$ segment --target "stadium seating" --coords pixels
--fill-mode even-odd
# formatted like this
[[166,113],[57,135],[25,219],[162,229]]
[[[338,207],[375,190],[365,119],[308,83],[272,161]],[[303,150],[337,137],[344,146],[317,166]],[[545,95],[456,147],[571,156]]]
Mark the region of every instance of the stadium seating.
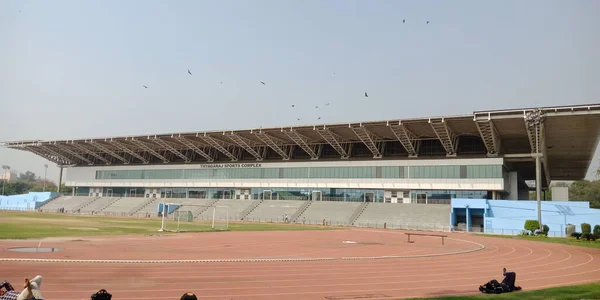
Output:
[[84,214],[101,214],[103,210],[116,201],[120,199],[119,198],[107,197],[100,197],[79,209],[79,213]]
[[[215,214],[215,219],[220,220],[240,220],[240,214],[248,207],[253,204],[253,200],[242,200],[223,199],[216,201],[213,205],[217,206]],[[207,209],[197,216],[195,218],[203,220],[208,220],[212,219],[213,213],[213,209]]]
[[119,198],[111,197],[63,196],[49,201],[38,209],[44,212],[56,212],[63,207],[66,213],[94,214],[124,216],[149,217],[157,217],[157,208],[159,203],[173,203],[180,204],[179,211],[190,211],[196,219],[205,220],[212,219],[213,209],[208,209],[207,206],[217,206],[215,216],[217,220],[241,220],[255,222],[282,222],[287,213],[290,222],[312,224],[322,224],[324,219],[330,225],[370,227],[380,228],[384,227],[401,229],[445,231],[449,230],[451,206],[438,204],[411,204],[348,202],[334,201],[280,200],[251,200],[172,198],[143,198],[128,197]]
[[327,224],[337,226],[349,225],[349,219],[357,208],[358,209],[362,202],[353,202],[331,201],[312,201],[312,203],[296,220],[297,223],[301,223],[305,222],[308,224],[322,224],[325,219]]
[[138,197],[140,198],[132,197],[122,197],[124,198],[119,198],[119,200],[111,204],[102,211],[105,215],[125,216],[129,216],[133,208],[139,206],[149,199]]
[[243,220],[255,222],[283,222],[283,217],[286,213],[289,218],[296,212],[303,203],[306,203],[306,201],[298,200],[264,200],[261,204],[249,213]]
[[49,201],[39,208],[40,211],[45,212],[55,212],[63,207],[66,212],[73,212],[75,208],[89,200],[96,199],[92,197],[82,196],[61,196]]
[[373,227],[382,228],[385,222],[388,228],[423,230],[442,230],[449,227],[450,219],[450,211],[451,209],[449,205],[433,204],[405,204],[383,203],[368,203],[365,209],[354,222],[354,226],[367,227]]

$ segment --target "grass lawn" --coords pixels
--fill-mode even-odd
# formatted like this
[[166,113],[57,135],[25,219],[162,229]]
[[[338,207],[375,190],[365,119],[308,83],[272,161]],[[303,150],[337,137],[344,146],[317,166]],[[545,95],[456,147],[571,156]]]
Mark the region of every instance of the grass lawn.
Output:
[[[122,218],[116,217],[39,213],[35,212],[22,212],[0,211],[0,239],[19,239],[53,237],[94,236],[101,236],[135,234],[145,234],[156,233],[161,227],[161,220],[155,219]],[[332,229],[327,227],[286,224],[254,223],[228,223],[228,231],[280,231],[303,230],[325,230]],[[196,221],[192,222],[180,222],[180,230],[187,232],[201,232],[218,231],[212,229],[210,221]],[[166,221],[166,229],[177,229],[176,221]]]
[[559,300],[600,299],[600,282],[595,283],[571,286],[554,288],[532,291],[522,291],[500,294],[484,294],[473,296],[440,297],[436,298],[419,298],[419,300],[427,299],[446,300],[479,300],[483,299],[506,300],[527,299],[538,300]]
[[595,241],[578,240],[574,238],[551,237],[541,236],[525,236],[517,235],[513,236],[509,235],[480,234],[479,234],[478,235],[489,237],[493,237],[509,239],[518,239],[531,241],[542,242],[558,243],[563,244],[600,249],[600,240]]

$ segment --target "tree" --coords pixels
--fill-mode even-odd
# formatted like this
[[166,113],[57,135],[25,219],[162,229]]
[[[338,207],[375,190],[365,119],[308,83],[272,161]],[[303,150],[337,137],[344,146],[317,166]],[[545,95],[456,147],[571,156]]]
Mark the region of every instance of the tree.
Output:
[[592,208],[600,208],[600,180],[591,181],[585,180],[573,182],[568,189],[570,194],[569,198],[574,200],[585,201],[589,201]]
[[35,173],[34,173],[30,171],[26,171],[25,173],[20,173],[19,178],[20,181],[27,182],[34,182],[36,181],[36,177]]

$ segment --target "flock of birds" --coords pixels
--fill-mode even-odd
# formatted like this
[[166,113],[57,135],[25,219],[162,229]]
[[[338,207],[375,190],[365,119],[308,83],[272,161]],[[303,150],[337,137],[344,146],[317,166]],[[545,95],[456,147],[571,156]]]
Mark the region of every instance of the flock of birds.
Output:
[[[187,69],[187,73],[191,76],[193,75],[190,69]],[[364,92],[364,97],[368,98],[369,97],[368,92]],[[265,81],[259,81],[260,83],[261,84],[265,86],[267,85]],[[294,108],[297,106],[295,104],[291,104],[291,107]],[[406,23],[406,19],[403,19],[402,22],[404,24]],[[317,120],[321,120],[321,116],[319,116],[318,115]],[[428,20],[427,19],[426,24],[430,24],[430,21]],[[148,87],[147,85],[143,85],[143,87],[147,89]],[[315,109],[319,109],[319,106],[317,105],[316,104]],[[325,106],[329,106],[330,104],[331,103],[326,103]],[[297,121],[301,121],[301,118],[297,118]],[[331,75],[335,76],[335,72]],[[223,82],[221,81],[220,83],[222,84]]]
[[[187,69],[187,73],[191,76],[193,75],[190,69]],[[364,95],[364,97],[368,98],[369,96],[367,92],[365,92]],[[266,82],[262,81],[260,81],[261,84],[266,86]],[[143,88],[148,89],[148,87],[147,85],[143,85],[142,84]],[[295,103],[290,106],[293,108],[295,108],[296,107]],[[406,23],[406,19],[403,19],[402,22],[403,24]],[[318,115],[317,120],[321,120],[321,116],[319,116]],[[430,24],[430,21],[428,20],[427,19],[426,24]],[[319,109],[319,106],[317,105],[316,104],[315,109]],[[329,106],[330,104],[331,103],[326,103],[325,106]],[[297,117],[297,121],[299,121],[302,119],[298,118]],[[19,10],[19,14],[20,13],[23,11]],[[334,71],[333,76],[335,76],[335,72]],[[221,81],[220,83],[222,84],[223,82]]]
[[[187,69],[187,73],[191,76],[193,75],[190,69]],[[364,95],[364,97],[368,98],[369,96],[367,92],[365,92]],[[266,86],[266,82],[262,81],[259,81],[261,84]],[[290,106],[293,108],[297,107],[296,106],[294,103]],[[149,87],[146,85],[141,85],[146,89]],[[315,109],[319,109],[319,106],[317,105],[316,104]],[[321,116],[320,116],[316,118],[318,119],[316,120],[321,120]],[[331,103],[326,103],[325,106],[329,106],[330,104]],[[297,117],[297,121],[299,121],[302,119],[298,118]],[[335,76],[335,72],[334,71],[333,76]],[[221,81],[220,83],[222,84],[223,82]],[[405,22],[405,20],[402,21]],[[427,22],[429,22],[428,20]]]

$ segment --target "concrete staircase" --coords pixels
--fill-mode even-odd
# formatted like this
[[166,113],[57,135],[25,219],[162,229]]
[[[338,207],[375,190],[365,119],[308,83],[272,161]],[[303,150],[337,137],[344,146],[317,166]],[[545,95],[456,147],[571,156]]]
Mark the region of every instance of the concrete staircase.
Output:
[[312,200],[307,200],[306,203],[302,204],[298,209],[290,218],[289,222],[292,223],[296,222],[296,221],[300,215],[302,215],[306,210],[312,203]]
[[202,207],[198,210],[193,213],[195,219],[196,218],[197,218],[211,206],[213,206],[220,200],[218,199],[211,199],[206,205],[206,207]]
[[347,224],[354,225],[354,223],[360,216],[362,214],[369,204],[369,202],[364,202],[358,207],[349,219]]
[[101,198],[99,197],[94,197],[90,199],[73,208],[72,212],[76,212],[82,209],[99,199]]
[[102,211],[109,207],[113,204],[121,199],[121,197],[117,198],[116,198],[108,204],[103,207],[99,210],[98,209],[97,213],[104,212]]
[[133,215],[150,204],[156,200],[156,198],[149,198],[148,200],[142,203],[136,207],[135,207],[131,210],[130,210],[128,214],[131,216],[132,215]]
[[263,203],[264,199],[259,199],[261,200],[254,200],[254,202],[241,213],[240,214],[240,220],[245,220],[243,219],[247,216],[255,209],[261,204]]

